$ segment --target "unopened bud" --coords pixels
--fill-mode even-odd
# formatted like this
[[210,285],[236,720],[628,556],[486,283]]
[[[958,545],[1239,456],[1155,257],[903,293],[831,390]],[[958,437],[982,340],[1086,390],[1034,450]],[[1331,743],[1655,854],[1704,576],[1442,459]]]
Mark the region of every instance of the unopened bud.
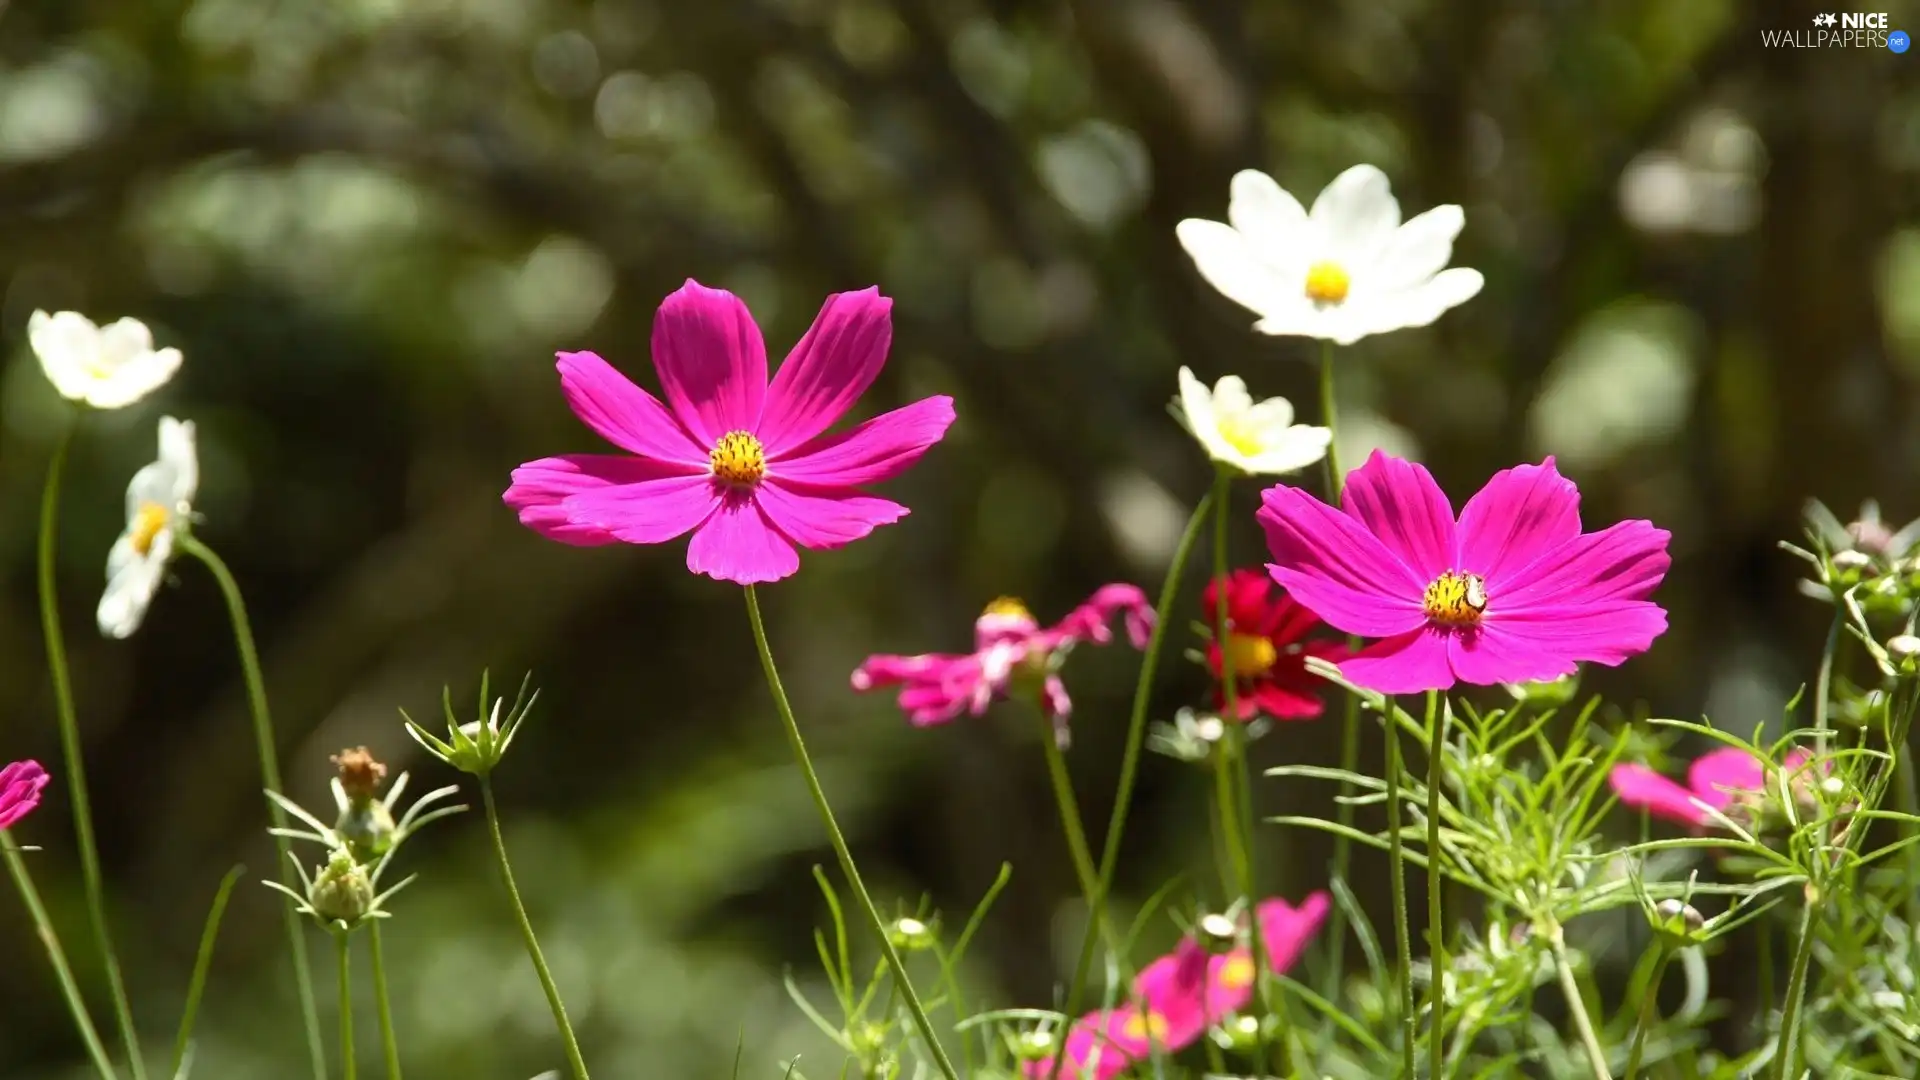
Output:
[[1853,572],[1864,571],[1872,566],[1873,560],[1867,553],[1855,550],[1844,550],[1833,554],[1831,560],[1834,568],[1842,571]]
[[1262,1039],[1262,1024],[1257,1016],[1240,1014],[1229,1018],[1216,1029],[1216,1040],[1224,1049],[1243,1053],[1257,1049]]
[[1690,930],[1699,930],[1704,924],[1704,918],[1697,909],[1677,899],[1670,898],[1660,901],[1656,906],[1656,912],[1665,922],[1677,919]]
[[1213,952],[1228,952],[1238,946],[1238,927],[1233,919],[1223,914],[1215,913],[1202,916],[1196,927],[1197,935],[1203,945]]
[[1888,640],[1885,647],[1889,656],[1898,661],[1911,661],[1920,657],[1920,636],[1901,634]]
[[387,767],[375,759],[365,746],[343,750],[329,759],[336,766],[341,784],[349,800],[358,803],[374,798],[387,773]]
[[309,906],[322,918],[330,922],[338,921],[351,925],[362,918],[371,910],[375,895],[371,881],[365,869],[345,849],[336,849],[313,882],[308,898]]
[[1669,947],[1682,947],[1697,943],[1697,937],[1705,926],[1705,919],[1698,910],[1681,900],[1670,898],[1658,902],[1654,908],[1655,930],[1666,942]]
[[335,830],[349,846],[354,856],[361,862],[372,862],[392,847],[395,831],[395,822],[388,807],[375,795],[387,772],[386,766],[375,760],[364,746],[343,751],[331,759],[338,769],[339,789],[343,797]]
[[1029,1061],[1042,1060],[1054,1054],[1057,1045],[1057,1041],[1052,1031],[1043,1029],[1030,1029],[1019,1033],[1013,1040],[1013,1049],[1015,1056],[1022,1060]]
[[904,952],[924,951],[937,943],[937,935],[934,927],[927,922],[913,917],[903,917],[896,920],[888,929],[888,939],[897,950]]
[[1837,797],[1843,795],[1846,790],[1846,783],[1838,776],[1829,776],[1822,781],[1820,786],[1823,793],[1831,797]]
[[474,776],[485,777],[498,765],[538,695],[537,690],[530,695],[524,680],[519,695],[509,707],[503,699],[493,699],[489,709],[487,693],[488,681],[483,673],[480,700],[481,719],[462,721],[453,713],[450,692],[443,696],[443,709],[447,723],[447,735],[444,739],[428,732],[402,711],[408,733],[432,754],[453,767]]

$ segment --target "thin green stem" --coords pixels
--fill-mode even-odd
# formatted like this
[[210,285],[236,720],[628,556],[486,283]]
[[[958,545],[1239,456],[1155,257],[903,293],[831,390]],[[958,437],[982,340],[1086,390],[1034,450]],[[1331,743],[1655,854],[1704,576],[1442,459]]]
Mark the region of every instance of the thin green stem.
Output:
[[1333,349],[1332,342],[1323,339],[1319,375],[1319,395],[1323,427],[1327,428],[1330,434],[1325,460],[1327,468],[1329,490],[1336,502],[1341,494],[1344,482],[1344,474],[1341,470],[1337,442],[1337,423]]
[[1663,978],[1673,951],[1662,942],[1654,946],[1659,950],[1650,981],[1643,993],[1642,1002],[1623,1080],[1635,1080],[1642,1060],[1646,1036],[1654,1020],[1657,1009],[1657,999]]
[[108,921],[103,883],[93,825],[81,743],[58,603],[55,568],[58,517],[63,469],[77,422],[70,422],[63,432],[49,464],[41,505],[37,552],[37,577],[41,616],[71,804],[84,889],[92,933],[103,964],[119,1032],[134,1080],[146,1080],[144,1057]]
[[[1900,773],[1898,790],[1901,812],[1912,818],[1920,818],[1920,778],[1916,778],[1914,757],[1910,746],[1903,742],[1896,746],[1897,766]],[[1906,880],[1908,885],[1902,892],[1909,935],[1920,925],[1920,844],[1911,844],[1903,851],[1907,869]]]
[[[1058,740],[1053,719],[1036,703],[1035,712],[1041,728],[1042,744],[1050,781],[1078,884],[1091,913],[1096,903],[1099,891],[1097,868],[1093,860],[1078,808],[1077,800]],[[1101,932],[1111,937],[1111,927],[1101,927]]]
[[1595,1080],[1612,1080],[1605,1051],[1594,1028],[1582,995],[1574,977],[1570,959],[1566,950],[1563,930],[1556,922],[1548,925],[1548,939],[1554,957],[1557,976],[1578,1034],[1586,1051]]
[[557,986],[545,960],[513,875],[499,822],[499,817],[490,777],[482,774],[479,779],[490,834],[502,877],[528,954],[543,988],[575,1080],[588,1080],[589,1074]]
[[1400,780],[1403,767],[1399,732],[1392,699],[1384,701],[1384,729],[1386,745],[1385,776],[1391,888],[1396,937],[1395,977],[1401,1024],[1402,1076],[1407,1080],[1416,1080],[1415,1057],[1417,1017],[1414,1010],[1411,973],[1412,949],[1407,902],[1402,833]]
[[1441,869],[1443,856],[1439,841],[1441,817],[1440,806],[1444,770],[1448,709],[1441,706],[1437,691],[1429,691],[1427,705],[1429,741],[1427,790],[1428,932],[1431,965],[1429,1035],[1429,1075],[1435,1080],[1440,1080],[1444,1059],[1445,977],[1448,970],[1443,902],[1445,882]]
[[1829,729],[1829,705],[1833,669],[1845,618],[1844,608],[1836,605],[1836,611],[1823,647],[1814,690],[1813,711],[1813,725],[1816,735],[1816,755],[1825,756]]
[[[1337,417],[1332,342],[1323,340],[1320,359],[1319,390],[1322,424],[1330,430],[1326,459],[1329,501],[1338,505],[1344,484],[1337,443]],[[1347,935],[1347,912],[1343,906],[1335,904],[1328,932],[1330,950],[1327,986],[1323,992],[1330,1001],[1339,1002],[1344,972],[1344,957]],[[1354,774],[1359,766],[1360,734],[1360,711],[1357,695],[1344,694],[1340,767],[1344,773]],[[1356,809],[1351,802],[1343,798],[1337,805],[1337,821],[1341,828],[1335,836],[1330,878],[1346,881],[1351,857],[1350,833]],[[1360,647],[1359,639],[1349,637],[1349,647],[1356,650]],[[1352,795],[1350,786],[1342,784],[1342,796]]]
[[1797,1079],[1801,1074],[1796,1065],[1799,1047],[1797,1039],[1800,1012],[1805,996],[1815,937],[1814,919],[1817,900],[1810,897],[1803,908],[1797,943],[1782,1011],[1775,1057],[1776,1064],[1775,1073],[1776,1080]]
[[747,609],[762,667],[796,762],[799,766],[844,873],[878,941],[920,1035],[945,1080],[961,1080],[936,1034],[926,1010],[914,989],[905,966],[887,932],[887,926],[871,899],[825,794],[785,692],[766,635],[754,585],[744,586]]
[[341,1064],[341,1073],[343,1080],[355,1080],[357,1069],[357,1060],[354,1043],[350,970],[350,933],[345,931],[335,931],[338,972],[339,1049]]
[[118,1076],[95,1027],[57,934],[26,866],[19,848],[6,830],[0,830],[0,852],[49,958],[68,1008],[98,1074],[104,1080],[117,1080]]
[[372,978],[384,1059],[388,1080],[401,1080],[402,1072],[394,1028],[384,961],[380,921],[375,919],[368,927]]
[[[222,594],[229,613],[246,690],[263,784],[268,791],[284,793],[277,757],[276,740],[261,666],[244,599],[235,577],[220,556],[184,529],[174,535],[177,549],[201,562],[208,570]],[[302,919],[290,895],[281,904],[284,930],[288,943],[307,1042],[310,1068],[316,1080],[326,1080],[324,1041]],[[280,883],[294,893],[299,891],[289,840],[276,832],[274,836]],[[287,828],[287,818],[279,804],[267,798],[269,816],[275,830]]]
[[1090,972],[1099,936],[1100,917],[1115,874],[1142,751],[1152,687],[1172,610],[1187,563],[1209,514],[1212,498],[1208,495],[1195,507],[1174,553],[1157,600],[1155,621],[1143,656],[1133,700],[1113,810],[1108,825],[1099,868],[1099,904],[1087,928],[1065,1001],[1065,1015],[1075,1016]]
[[217,890],[205,923],[183,1007],[180,1025],[177,1031],[173,1055],[168,1073],[168,1077],[180,1077],[186,1064],[199,1005],[202,999],[218,934],[232,890],[244,872],[244,866],[235,866],[225,876]]

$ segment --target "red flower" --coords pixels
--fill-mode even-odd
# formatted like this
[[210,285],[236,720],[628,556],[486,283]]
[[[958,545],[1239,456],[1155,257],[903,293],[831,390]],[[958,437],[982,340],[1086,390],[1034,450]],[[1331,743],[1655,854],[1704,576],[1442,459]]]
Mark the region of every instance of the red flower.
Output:
[[[1279,720],[1311,719],[1320,716],[1324,707],[1319,695],[1321,680],[1307,671],[1305,659],[1314,655],[1337,663],[1351,655],[1344,643],[1328,639],[1304,640],[1322,620],[1277,586],[1262,569],[1234,570],[1227,579],[1227,626],[1223,641],[1210,642],[1207,653],[1208,668],[1219,682],[1226,666],[1234,672],[1237,719],[1249,720],[1261,714]],[[1218,579],[1209,581],[1202,598],[1203,621],[1210,626],[1217,622]],[[1216,690],[1215,707],[1224,715],[1227,709],[1224,682]]]

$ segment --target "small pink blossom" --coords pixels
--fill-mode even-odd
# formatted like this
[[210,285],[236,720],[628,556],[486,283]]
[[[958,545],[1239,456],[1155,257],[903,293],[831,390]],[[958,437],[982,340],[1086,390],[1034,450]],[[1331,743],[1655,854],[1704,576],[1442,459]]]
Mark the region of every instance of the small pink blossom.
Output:
[[[1607,778],[1623,806],[1644,810],[1655,817],[1698,829],[1714,823],[1716,810],[1724,815],[1737,800],[1764,791],[1767,782],[1765,762],[1747,750],[1737,747],[1722,747],[1701,756],[1690,764],[1685,787],[1640,763],[1615,764]],[[1811,758],[1807,750],[1799,749],[1788,753],[1781,766],[1790,773],[1798,770]]]
[[898,476],[944,435],[954,418],[952,399],[935,395],[832,434],[825,433],[875,380],[891,343],[890,301],[874,288],[832,295],[769,384],[765,343],[746,306],[735,295],[690,281],[663,302],[653,324],[652,353],[666,405],[589,351],[557,354],[563,391],[576,416],[626,455],[574,454],[535,460],[516,469],[504,500],[527,526],[551,539],[574,545],[666,543],[690,532],[688,570],[742,585],[779,580],[798,570],[798,548],[821,549],[842,546],[908,514],[906,506],[862,493],[862,487]]
[[898,703],[915,726],[930,726],[951,720],[963,713],[980,716],[994,700],[1005,698],[1017,677],[1027,676],[1038,680],[1037,692],[1048,716],[1063,722],[1072,707],[1057,666],[1072,646],[1080,643],[1105,644],[1113,640],[1112,619],[1118,614],[1135,649],[1146,647],[1155,614],[1141,589],[1125,584],[1109,584],[1055,625],[1044,629],[1021,602],[1006,597],[991,603],[975,623],[975,650],[969,654],[872,655],[851,674],[852,688],[862,692],[885,686],[901,686]]
[[44,790],[51,778],[40,764],[30,759],[11,763],[0,769],[0,830],[8,829],[39,805]]
[[1595,533],[1581,532],[1578,488],[1559,474],[1552,458],[1500,472],[1455,515],[1445,496],[1424,467],[1377,452],[1349,477],[1339,509],[1286,485],[1267,489],[1258,515],[1273,554],[1270,573],[1292,596],[1331,625],[1352,634],[1383,639],[1339,667],[1354,684],[1387,694],[1451,689],[1458,681],[1478,685],[1548,681],[1572,673],[1581,661],[1613,666],[1643,651],[1667,628],[1666,612],[1648,599],[1669,568],[1668,533],[1642,520],[1625,521]]

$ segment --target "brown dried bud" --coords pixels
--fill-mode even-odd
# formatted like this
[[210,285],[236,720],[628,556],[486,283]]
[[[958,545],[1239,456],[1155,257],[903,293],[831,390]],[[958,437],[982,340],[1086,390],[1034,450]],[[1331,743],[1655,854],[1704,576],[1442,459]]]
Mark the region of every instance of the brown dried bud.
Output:
[[374,759],[365,746],[345,750],[329,759],[337,768],[342,788],[351,802],[357,805],[372,800],[387,774],[386,766]]

